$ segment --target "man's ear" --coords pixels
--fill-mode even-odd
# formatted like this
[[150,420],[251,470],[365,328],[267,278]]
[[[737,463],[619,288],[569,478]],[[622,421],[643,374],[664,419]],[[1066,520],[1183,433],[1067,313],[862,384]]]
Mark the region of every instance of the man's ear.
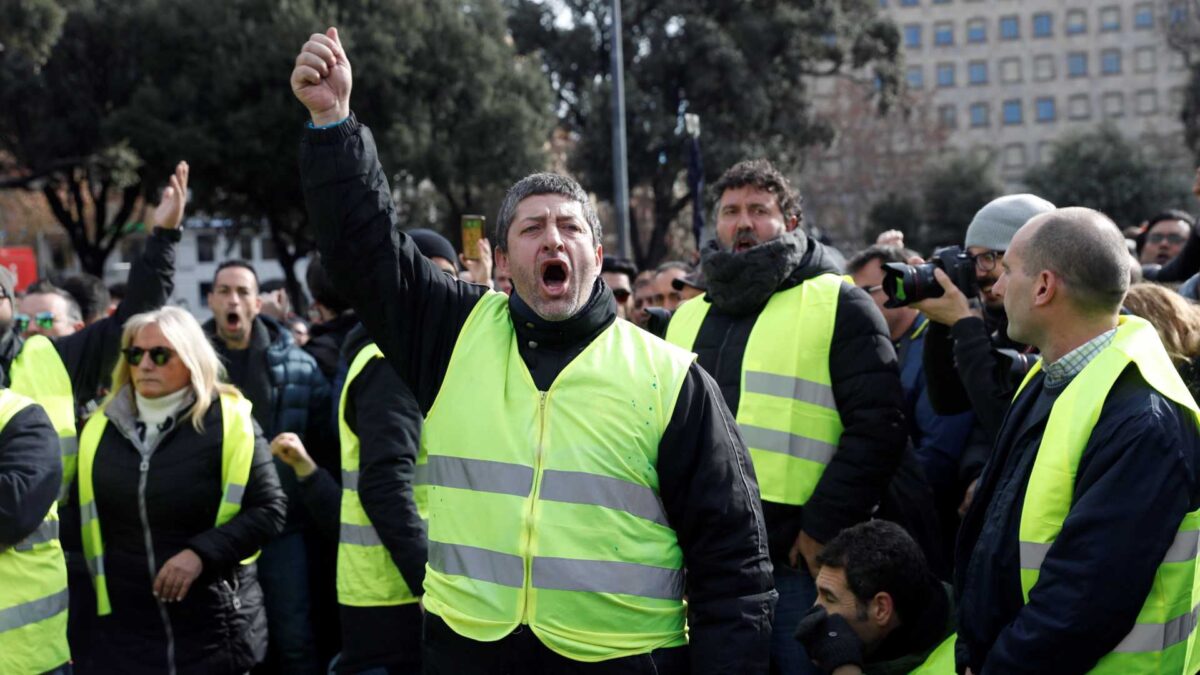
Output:
[[1044,270],[1038,274],[1034,284],[1034,294],[1033,305],[1039,307],[1045,306],[1053,300],[1062,283],[1061,279],[1051,271]]
[[881,627],[886,626],[892,621],[895,614],[894,601],[892,597],[889,593],[881,591],[874,596],[868,608],[868,619],[873,623]]
[[602,267],[604,254],[603,245],[598,243],[596,247],[595,256],[596,254],[596,264],[598,268]]
[[497,271],[505,275],[511,277],[510,268],[510,261],[506,249],[497,247],[494,251],[494,257]]
[[800,223],[800,219],[796,216],[792,216],[787,219],[785,226],[787,232],[792,232],[796,230]]

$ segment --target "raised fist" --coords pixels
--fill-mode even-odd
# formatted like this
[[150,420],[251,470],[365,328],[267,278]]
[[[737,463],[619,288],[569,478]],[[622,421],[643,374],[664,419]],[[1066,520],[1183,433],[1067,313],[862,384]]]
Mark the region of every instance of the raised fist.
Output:
[[164,189],[159,205],[153,210],[152,225],[166,229],[178,229],[181,223],[188,195],[188,185],[189,167],[186,161],[182,161],[177,164],[175,171],[169,179],[169,185]]
[[295,61],[295,65],[291,75],[291,87],[295,96],[308,108],[314,126],[322,126],[338,122],[350,115],[349,102],[352,84],[351,66],[341,44],[336,27],[330,27],[324,34],[314,33],[303,46]]

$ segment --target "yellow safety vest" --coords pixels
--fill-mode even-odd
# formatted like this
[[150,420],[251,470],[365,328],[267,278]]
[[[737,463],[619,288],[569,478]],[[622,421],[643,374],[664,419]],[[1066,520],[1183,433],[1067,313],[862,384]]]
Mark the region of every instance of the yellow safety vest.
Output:
[[952,634],[947,638],[931,653],[920,667],[910,671],[909,675],[955,675],[956,671],[955,652],[956,634]]
[[615,321],[562,370],[546,393],[538,390],[518,351],[506,295],[490,292],[477,303],[458,337],[442,387],[426,419],[417,469],[417,503],[429,520],[429,552],[424,601],[426,609],[442,618],[456,633],[478,641],[496,641],[525,623],[547,648],[575,661],[596,662],[686,643],[683,560],[675,531],[669,525],[658,492],[657,451],[693,357],[623,321]]
[[[255,435],[250,401],[239,394],[232,393],[219,396],[222,420],[222,473],[223,493],[216,519],[216,526],[221,526],[233,519],[239,512],[253,462]],[[112,610],[107,590],[102,532],[93,486],[93,467],[98,446],[108,421],[103,408],[88,420],[84,427],[81,440],[78,482],[81,518],[82,540],[87,566],[91,575],[97,598],[97,614],[101,616],[110,614]],[[257,557],[257,553],[242,564],[249,564]]]
[[[68,603],[67,577],[64,557],[58,536],[59,523],[56,506],[52,504],[42,523],[33,533],[10,549],[0,552],[0,673],[16,675],[35,675],[58,667],[71,660],[66,636]],[[8,390],[0,390],[0,430],[19,412],[34,403],[31,399]]]
[[63,478],[59,496],[60,503],[68,501],[69,487],[76,474],[77,458],[76,410],[71,380],[66,368],[51,340],[41,335],[33,335],[24,341],[21,349],[10,368],[11,389],[32,399],[43,407],[58,435],[63,463]]
[[342,489],[339,542],[337,558],[337,582],[338,602],[343,605],[363,607],[411,604],[417,601],[380,539],[359,498],[357,488],[360,463],[360,439],[350,428],[345,419],[347,397],[352,383],[372,359],[384,359],[376,344],[371,343],[361,349],[351,363],[341,394],[338,415],[342,468]]
[[[1200,412],[1162,345],[1153,327],[1143,319],[1123,316],[1111,344],[1099,354],[1070,383],[1055,402],[1042,437],[1026,491],[1019,526],[1019,550],[1022,592],[1026,603],[1038,580],[1041,564],[1059,534],[1072,506],[1078,465],[1110,389],[1129,364],[1134,363],[1145,381],[1158,393],[1190,411],[1200,427]],[[1194,674],[1200,665],[1193,656],[1197,607],[1200,602],[1200,578],[1197,574],[1197,543],[1200,536],[1200,510],[1184,516],[1175,541],[1157,570],[1149,595],[1128,635],[1092,669],[1091,673],[1121,675]],[[1024,380],[1018,394],[1042,366],[1038,362]]]
[[[823,274],[805,281],[796,287],[773,294],[754,324],[744,351],[738,411],[735,419],[751,455],[763,501],[802,506],[808,501],[838,448],[843,426],[834,398],[829,367],[829,357],[842,278],[834,274]],[[691,351],[711,305],[703,295],[683,303],[670,320],[666,340]]]

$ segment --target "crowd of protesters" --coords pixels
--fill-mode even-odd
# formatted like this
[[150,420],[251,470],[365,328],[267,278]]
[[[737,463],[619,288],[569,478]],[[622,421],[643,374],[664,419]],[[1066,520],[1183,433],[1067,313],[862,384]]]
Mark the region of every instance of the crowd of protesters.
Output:
[[1190,213],[1167,210],[1125,230],[1087,205],[1054,205],[1032,194],[1009,194],[981,206],[950,251],[909,251],[899,230],[848,256],[808,232],[799,194],[766,159],[732,165],[711,188],[715,235],[693,258],[644,269],[603,253],[601,224],[583,187],[564,175],[530,174],[506,193],[491,238],[460,254],[442,235],[399,223],[370,130],[350,112],[350,65],[335,29],[311,36],[297,58],[291,88],[311,116],[302,134],[300,179],[320,252],[306,272],[312,310],[301,319],[283,283],[263,282],[250,262],[228,259],[215,270],[206,324],[167,303],[188,182],[186,162],[169,178],[145,251],[119,288],[85,276],[30,284],[20,296],[5,269],[0,279],[0,673],[835,673],[1197,673],[1200,513],[1200,230]]

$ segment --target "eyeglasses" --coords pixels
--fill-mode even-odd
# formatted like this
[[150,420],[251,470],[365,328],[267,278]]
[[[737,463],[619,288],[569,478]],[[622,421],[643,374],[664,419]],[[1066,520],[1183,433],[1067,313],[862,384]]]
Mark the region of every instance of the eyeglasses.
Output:
[[630,291],[626,289],[613,288],[612,291],[613,295],[617,302],[622,303],[626,302],[631,295]]
[[38,313],[32,317],[28,314],[18,313],[14,315],[14,328],[19,333],[23,333],[29,328],[31,321],[36,321],[37,326],[45,330],[52,330],[56,321],[53,312],[45,311]]
[[974,260],[976,267],[981,271],[987,272],[995,269],[999,259],[1003,256],[1003,252],[989,251],[978,255],[972,256]]
[[1168,243],[1172,245],[1179,245],[1185,243],[1185,237],[1177,234],[1168,234],[1159,232],[1161,233],[1154,233],[1147,236],[1147,243],[1154,244]]
[[166,347],[159,346],[146,349],[140,347],[132,346],[121,350],[127,361],[131,366],[136,366],[140,365],[143,355],[149,354],[152,363],[157,366],[164,366],[169,362],[174,354],[173,350]]

